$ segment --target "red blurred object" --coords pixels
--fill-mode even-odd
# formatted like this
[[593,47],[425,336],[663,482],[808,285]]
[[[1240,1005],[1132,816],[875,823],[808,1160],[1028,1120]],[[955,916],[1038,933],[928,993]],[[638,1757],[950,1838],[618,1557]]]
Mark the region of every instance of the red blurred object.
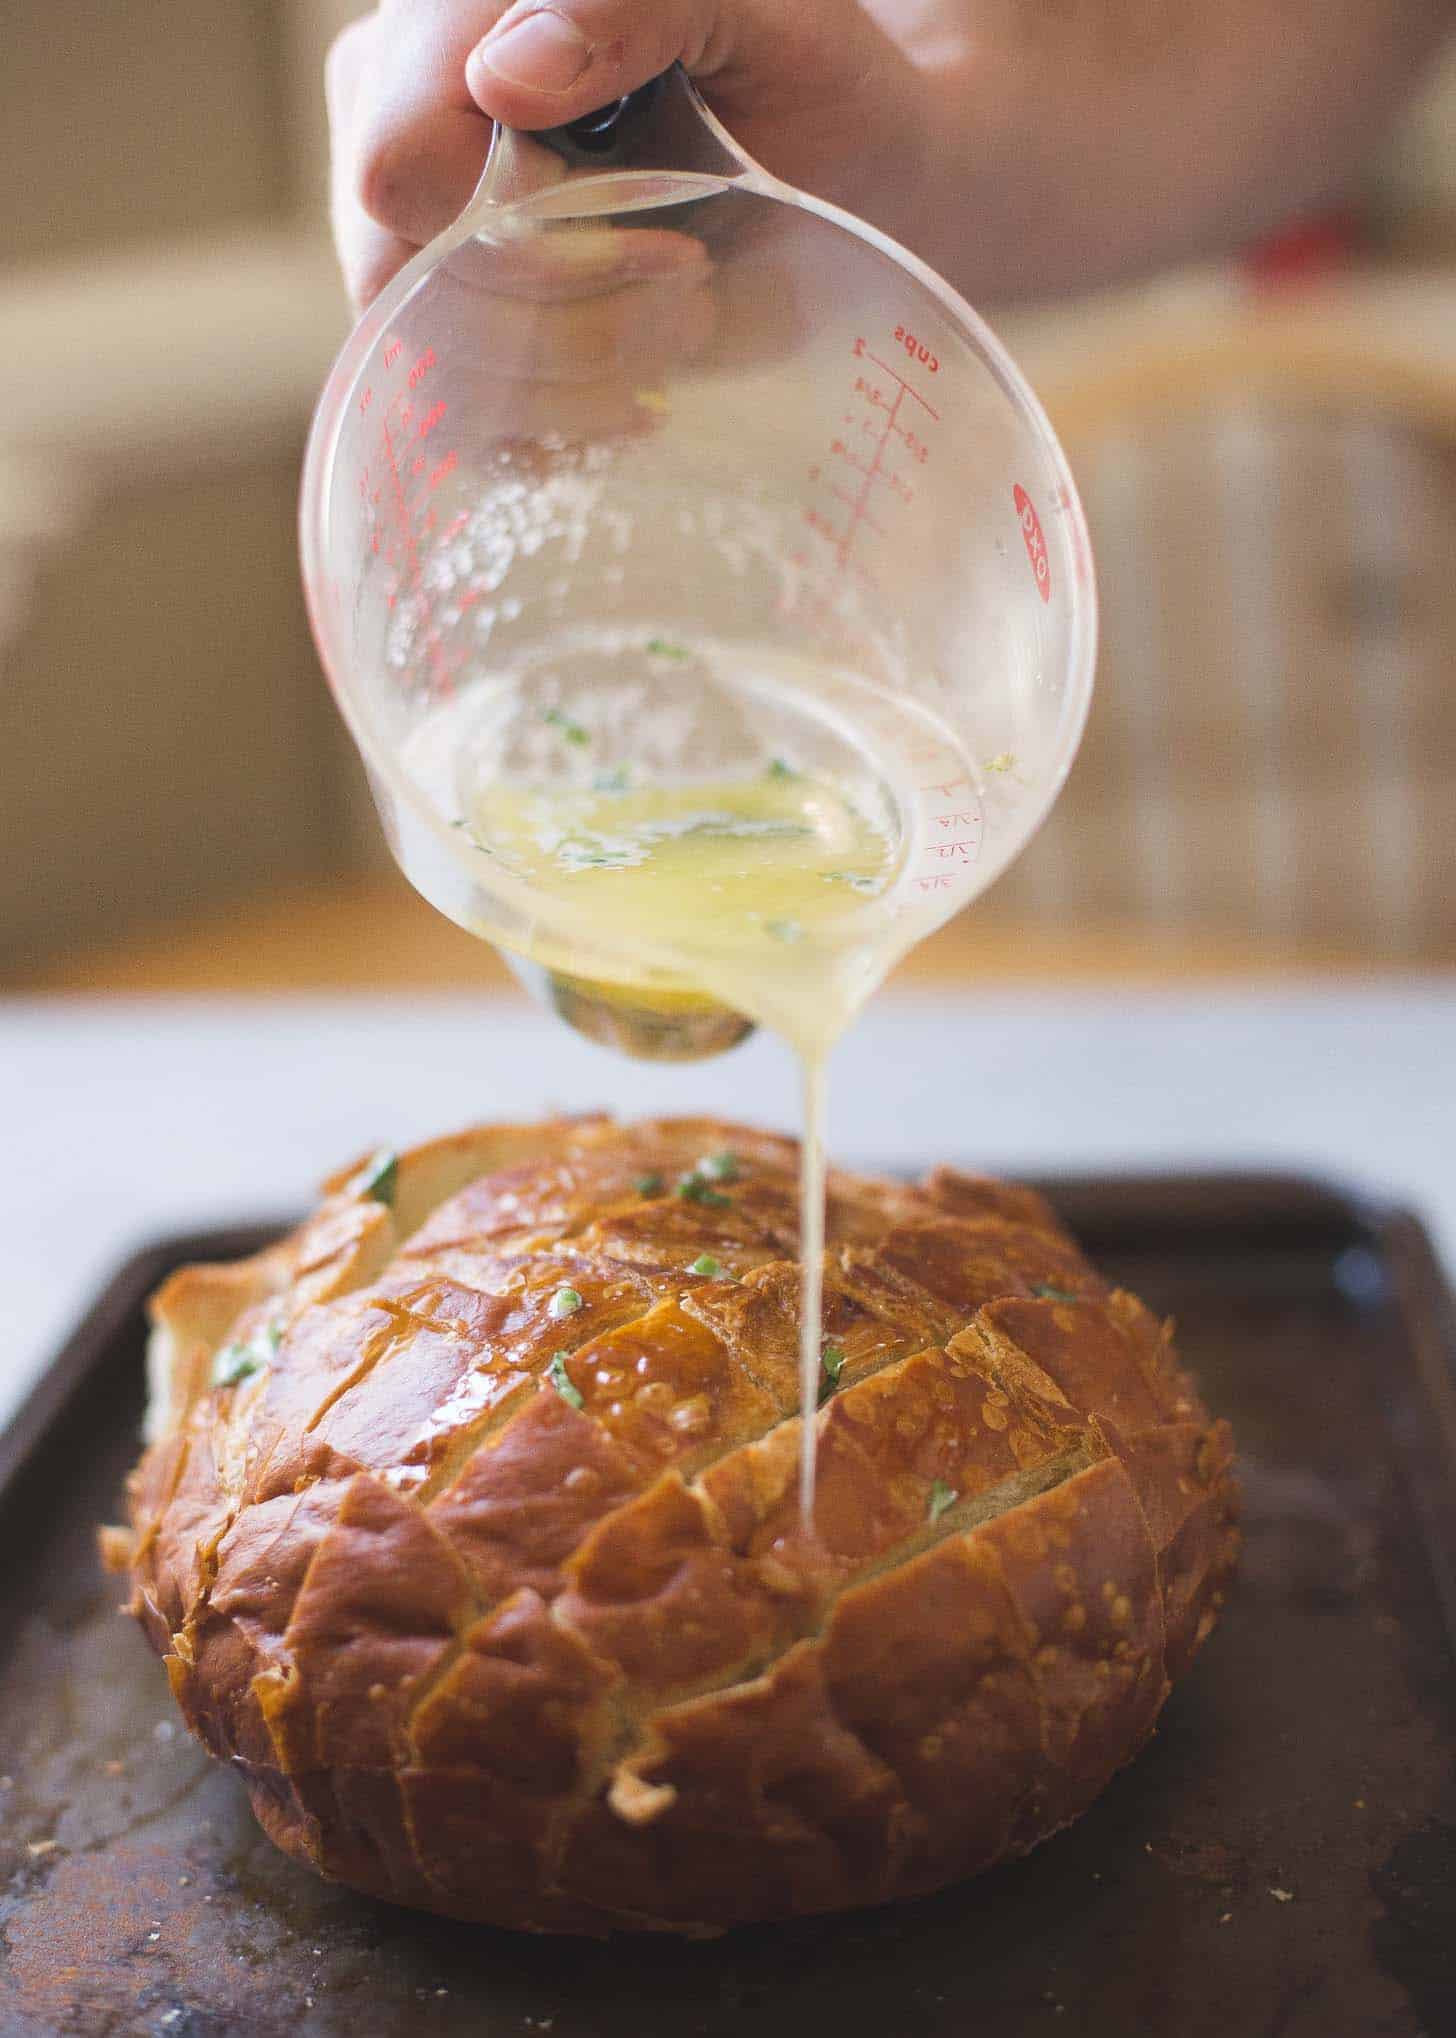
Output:
[[1240,267],[1255,290],[1272,292],[1293,289],[1324,280],[1349,268],[1360,252],[1365,238],[1356,217],[1347,213],[1334,213],[1298,223],[1249,246],[1240,257]]

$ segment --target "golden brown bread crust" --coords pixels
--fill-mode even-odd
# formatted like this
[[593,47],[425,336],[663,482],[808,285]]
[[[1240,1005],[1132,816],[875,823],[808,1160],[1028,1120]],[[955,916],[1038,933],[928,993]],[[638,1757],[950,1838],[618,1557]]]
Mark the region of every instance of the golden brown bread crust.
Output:
[[[1213,1625],[1236,1550],[1230,1440],[1177,1366],[1167,1328],[1098,1278],[1035,1194],[940,1170],[919,1187],[832,1176],[823,1329],[845,1354],[837,1389],[819,1410],[816,1536],[797,1518],[797,1152],[790,1141],[706,1120],[621,1126],[599,1119],[471,1132],[403,1155],[384,1202],[348,1170],[294,1237],[241,1267],[184,1269],[154,1299],[160,1419],[130,1486],[131,1537],[108,1542],[193,1732],[243,1773],[260,1823],[288,1853],[362,1890],[463,1918],[552,1931],[690,1931],[912,1895],[1030,1847],[1079,1813],[1149,1735],[1163,1700]],[[673,1193],[701,1156],[729,1150],[739,1170],[703,1201]],[[233,1386],[209,1384],[218,1346],[250,1338],[261,1363]],[[705,1252],[723,1265],[716,1278],[689,1271]]]

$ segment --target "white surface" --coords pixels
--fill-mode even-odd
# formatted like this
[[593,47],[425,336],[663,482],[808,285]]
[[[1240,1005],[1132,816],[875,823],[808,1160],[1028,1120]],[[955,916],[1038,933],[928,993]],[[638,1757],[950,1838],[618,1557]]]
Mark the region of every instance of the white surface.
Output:
[[[3,1421],[124,1253],[158,1234],[301,1208],[321,1174],[377,1142],[401,1143],[475,1119],[532,1117],[554,1106],[638,1112],[709,1111],[793,1127],[796,1077],[785,1050],[762,1036],[720,1062],[675,1069],[624,1062],[579,1040],[535,1010],[457,999],[11,1003],[0,1007],[0,1292],[6,1300],[0,1414]],[[842,1162],[919,1165],[934,1157],[1003,1171],[1267,1165],[1332,1175],[1413,1205],[1430,1222],[1449,1265],[1456,1264],[1456,983],[1419,985],[1271,992],[1079,993],[880,1000],[841,1049],[832,1074],[831,1152]]]

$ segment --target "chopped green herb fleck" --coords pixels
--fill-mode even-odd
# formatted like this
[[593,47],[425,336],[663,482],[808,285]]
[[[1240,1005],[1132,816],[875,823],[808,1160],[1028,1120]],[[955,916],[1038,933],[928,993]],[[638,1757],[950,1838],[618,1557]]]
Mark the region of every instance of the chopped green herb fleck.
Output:
[[273,1358],[282,1340],[282,1325],[270,1324],[256,1331],[248,1341],[233,1341],[221,1347],[214,1358],[211,1377],[213,1386],[231,1387],[256,1373]]
[[594,791],[605,793],[619,793],[629,790],[630,776],[627,765],[619,765],[611,769],[598,772],[594,775],[592,783]]
[[464,817],[455,817],[450,821],[449,825],[452,829],[463,830],[469,828],[469,821]]
[[568,1286],[562,1286],[555,1291],[548,1306],[548,1314],[555,1319],[562,1319],[574,1314],[583,1307],[583,1299],[579,1292]]
[[956,1490],[943,1480],[938,1479],[932,1483],[928,1502],[927,1513],[928,1522],[934,1523],[955,1504],[959,1496]]
[[846,1354],[841,1346],[832,1341],[824,1344],[821,1355],[821,1366],[824,1377],[821,1381],[818,1400],[821,1405],[836,1391],[846,1358]]
[[565,740],[575,745],[584,746],[590,742],[589,733],[583,725],[558,708],[552,708],[545,711],[543,718],[546,723],[560,730]]
[[765,931],[775,939],[787,943],[795,943],[803,939],[803,929],[799,922],[791,919],[774,919],[765,922]]
[[633,862],[632,853],[626,849],[596,849],[580,842],[570,841],[563,844],[558,852],[558,861],[564,869],[575,871],[590,868],[626,868]]
[[376,1151],[352,1179],[348,1186],[355,1195],[368,1197],[388,1207],[395,1201],[398,1175],[398,1155],[390,1149],[382,1148]]
[[660,637],[655,637],[647,641],[646,649],[649,655],[669,658],[680,661],[688,659],[691,655],[688,649]]
[[880,888],[880,881],[873,876],[847,871],[834,871],[826,874],[832,881],[837,881],[845,884],[855,891],[864,895],[876,895]]
[[698,1159],[693,1172],[700,1177],[717,1182],[732,1182],[738,1179],[741,1172],[739,1160],[735,1154],[726,1151]]
[[714,1189],[698,1173],[694,1172],[682,1177],[676,1185],[674,1193],[681,1199],[709,1208],[724,1208],[730,1205],[731,1199]]
[[547,1376],[555,1390],[568,1405],[576,1409],[581,1409],[585,1398],[571,1380],[566,1370],[567,1352],[558,1350],[553,1356],[548,1368]]
[[1039,1299],[1047,1299],[1056,1302],[1073,1303],[1081,1299],[1076,1293],[1050,1283],[1032,1283],[1031,1293]]
[[490,844],[480,841],[475,835],[470,821],[464,818],[456,818],[449,823],[450,828],[467,833],[469,847],[476,852],[498,860],[498,852]]
[[651,1197],[662,1193],[665,1186],[664,1177],[659,1173],[654,1172],[641,1175],[637,1178],[634,1186],[638,1194],[644,1197]]
[[792,780],[799,776],[797,770],[780,757],[775,757],[770,761],[765,775],[774,780]]
[[712,1254],[702,1253],[690,1264],[688,1271],[692,1274],[714,1279],[723,1273],[722,1263]]
[[233,1342],[223,1346],[215,1356],[212,1369],[212,1384],[219,1387],[235,1385],[259,1370],[263,1362],[247,1344]]
[[1004,752],[986,761],[985,770],[996,775],[1015,775],[1018,761],[1014,753]]

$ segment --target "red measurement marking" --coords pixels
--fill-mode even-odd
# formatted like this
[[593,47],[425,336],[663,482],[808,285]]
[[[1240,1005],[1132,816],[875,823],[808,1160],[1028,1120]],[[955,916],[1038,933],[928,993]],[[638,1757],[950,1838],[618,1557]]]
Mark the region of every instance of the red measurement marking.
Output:
[[[451,690],[438,631],[424,591],[422,562],[400,471],[396,449],[386,420],[381,429],[387,465],[392,483],[392,494],[406,561],[406,584],[416,596],[422,614],[426,655],[435,684],[443,693]],[[397,595],[391,594],[387,601],[391,610],[396,606]]]
[[904,347],[907,354],[912,360],[917,360],[933,374],[938,372],[940,363],[929,347],[905,326],[901,324],[895,328],[894,339]]
[[966,777],[962,776],[943,783],[936,783],[920,787],[919,790],[924,793],[938,793],[948,798],[953,791],[962,786],[967,786],[971,783]]
[[408,385],[411,390],[416,388],[436,362],[436,357],[432,347],[428,347],[424,352],[412,365],[408,374]]
[[[860,469],[862,479],[857,493],[849,498],[836,488],[834,492],[848,502],[850,512],[848,522],[837,551],[838,562],[841,567],[845,565],[859,526],[864,523],[880,531],[866,512],[870,493],[881,470],[883,460],[899,407],[905,393],[905,385],[901,384],[888,408],[885,428],[877,437],[872,459],[868,467]],[[878,406],[882,403],[877,391],[868,399]],[[863,378],[857,378],[857,387],[863,387]]]
[[[847,507],[848,515],[842,530],[816,509],[805,508],[805,521],[831,545],[839,569],[850,567],[853,547],[862,525],[881,538],[886,529],[869,512],[868,506],[874,486],[884,484],[904,505],[914,502],[914,489],[885,462],[892,437],[899,440],[909,458],[919,464],[928,460],[927,444],[901,421],[901,409],[907,396],[937,422],[940,415],[907,377],[873,351],[861,334],[853,341],[852,357],[872,363],[886,378],[884,384],[866,375],[856,375],[853,391],[879,420],[846,410],[842,423],[853,432],[855,428],[870,441],[867,458],[858,458],[842,436],[830,441],[830,456],[843,462],[858,479],[858,484],[845,487],[831,481],[830,494]],[[939,360],[901,327],[896,329],[895,338],[932,373],[939,372]],[[823,466],[816,464],[809,469],[809,480],[816,484],[823,478]],[[864,568],[855,563],[854,571],[863,574]]]
[[417,426],[417,436],[424,439],[443,419],[447,413],[447,405],[444,400],[439,400],[431,408]]
[[413,531],[395,449],[387,421],[381,429],[387,464],[392,483],[392,491],[399,529],[402,535],[413,579],[418,577],[420,569],[418,550]]
[[[849,553],[854,529],[841,531],[829,517],[811,506],[805,506],[802,512],[804,523],[825,540],[832,552],[837,566],[852,575],[870,590],[879,591],[873,574]],[[820,608],[829,606],[822,598],[818,598]]]
[[1013,490],[1013,500],[1027,553],[1042,602],[1049,602],[1051,589],[1049,558],[1045,539],[1037,512],[1025,490],[1018,483]]
[[359,410],[361,414],[367,412],[373,400],[373,390],[371,386],[364,389],[359,400]]
[[[842,439],[835,439],[830,446],[831,454],[841,458],[851,467],[862,474],[868,472],[867,464],[855,459],[846,446]],[[821,471],[818,467],[811,470],[811,479],[818,479]]]
[[382,364],[386,370],[391,367],[403,351],[403,342],[397,338],[386,342],[382,355]]
[[[863,506],[864,489],[857,495],[836,485],[830,490],[833,496],[850,509],[850,530],[861,524],[879,536],[885,536],[884,527],[873,518]],[[877,478],[872,470],[865,470],[866,486]]]
[[884,361],[870,349],[865,348],[865,357],[872,361],[896,382],[900,388],[922,406],[933,419],[939,421],[939,413],[906,378],[900,375],[897,370]]
[[954,812],[932,813],[927,818],[942,830],[942,839],[926,843],[921,853],[921,873],[916,877],[922,890],[948,890],[963,881],[970,867],[980,856],[983,839],[983,822],[978,803]]

